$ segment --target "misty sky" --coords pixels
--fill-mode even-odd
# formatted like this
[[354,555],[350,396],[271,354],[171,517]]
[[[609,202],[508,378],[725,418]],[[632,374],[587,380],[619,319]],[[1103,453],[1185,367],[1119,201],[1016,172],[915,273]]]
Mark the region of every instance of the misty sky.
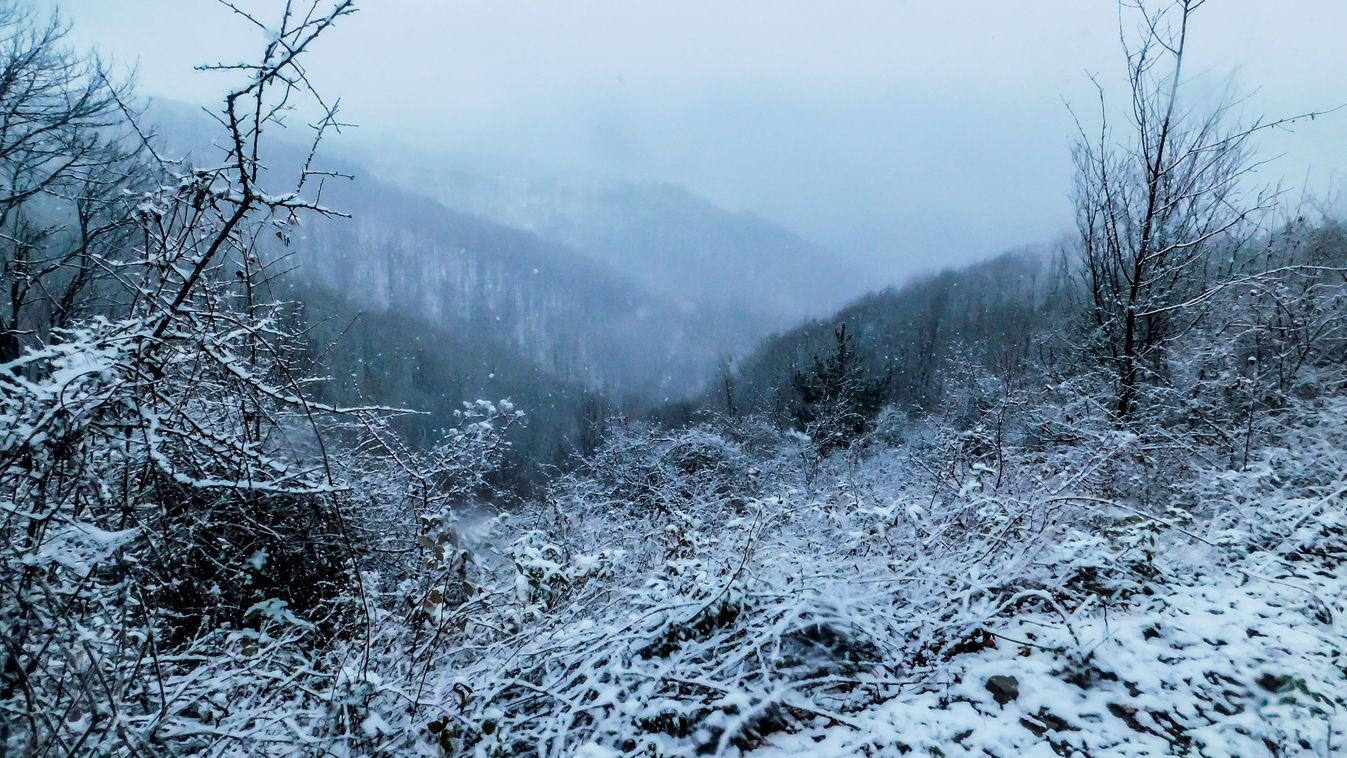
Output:
[[[1119,97],[1118,13],[1113,0],[965,0],[800,0],[369,0],[318,46],[307,63],[322,91],[342,98],[345,117],[361,125],[361,141],[437,153],[469,167],[504,173],[655,180],[679,183],[727,207],[753,211],[870,262],[885,278],[987,256],[1027,243],[1049,242],[1070,229],[1070,102],[1089,116],[1096,103],[1086,73],[1097,72]],[[1232,77],[1238,91],[1254,90],[1248,110],[1283,115],[1347,104],[1347,3],[1342,0],[1211,0],[1197,17],[1192,37],[1191,88],[1209,97]],[[141,92],[197,103],[213,103],[226,84],[216,76],[192,72],[193,64],[244,58],[264,43],[262,33],[236,21],[213,0],[66,0],[59,4],[76,25],[74,39],[128,65],[138,63]],[[1300,186],[1306,177],[1321,195],[1347,168],[1346,111],[1263,141],[1268,155],[1285,155],[1262,173]],[[265,15],[270,2],[241,3]]]

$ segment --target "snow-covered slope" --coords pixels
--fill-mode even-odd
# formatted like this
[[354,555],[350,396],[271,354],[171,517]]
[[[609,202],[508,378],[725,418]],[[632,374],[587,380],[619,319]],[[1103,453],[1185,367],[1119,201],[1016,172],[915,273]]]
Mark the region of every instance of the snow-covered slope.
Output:
[[802,485],[791,441],[771,443],[768,459],[755,432],[620,435],[588,473],[554,493],[554,513],[518,525],[496,524],[494,541],[510,543],[501,566],[514,581],[511,601],[475,606],[469,622],[509,631],[446,668],[438,697],[452,703],[455,688],[470,687],[473,695],[445,711],[446,745],[465,754],[628,755],[897,756],[1330,755],[1347,745],[1347,401],[1333,400],[1288,411],[1284,431],[1244,466],[1200,465],[1147,482],[1138,437],[1101,429],[1096,442],[1045,453],[1023,448],[996,464],[965,459],[940,429],[914,430],[908,441],[849,464],[826,467]]
[[984,649],[954,657],[940,678],[864,710],[790,735],[774,735],[754,756],[884,756],[915,755],[974,756],[1335,755],[1347,748],[1347,715],[1342,712],[1347,685],[1343,644],[1347,637],[1347,571],[1341,563],[1289,562],[1273,553],[1258,552],[1214,570],[1194,565],[1194,575],[1116,608],[1101,601],[1092,608],[1029,613],[989,626]]

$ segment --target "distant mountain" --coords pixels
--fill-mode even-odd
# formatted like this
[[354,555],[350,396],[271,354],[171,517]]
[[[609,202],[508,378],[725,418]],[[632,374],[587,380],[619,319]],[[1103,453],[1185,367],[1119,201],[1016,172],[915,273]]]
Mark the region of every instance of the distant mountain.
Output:
[[[432,442],[464,400],[509,397],[528,414],[528,424],[512,431],[515,448],[510,476],[523,485],[539,479],[541,470],[591,443],[594,430],[615,406],[637,407],[696,395],[723,356],[746,349],[769,330],[765,319],[736,308],[728,298],[671,298],[668,288],[651,287],[603,258],[535,233],[483,218],[370,176],[364,166],[344,160],[326,160],[322,167],[356,175],[357,181],[328,180],[322,190],[322,204],[351,215],[350,219],[304,216],[285,242],[265,237],[263,253],[274,260],[286,255],[288,272],[278,283],[280,296],[301,303],[310,349],[330,380],[321,391],[333,399],[372,401],[426,412],[398,420],[399,429],[414,445]],[[198,109],[162,104],[151,112],[168,155],[187,155],[192,162],[210,166],[217,158],[209,144],[216,130]],[[275,182],[295,169],[308,152],[284,141],[275,141],[265,153]]]
[[[350,219],[308,218],[291,240],[297,265],[293,277],[336,294],[361,308],[402,313],[441,328],[468,331],[508,347],[558,379],[618,394],[661,399],[695,392],[719,357],[749,346],[767,330],[733,307],[671,298],[596,256],[527,230],[511,227],[446,205],[426,195],[373,178],[364,166],[342,157],[322,161],[325,167],[356,175],[356,182],[330,180],[323,189],[323,203],[350,215]],[[157,102],[150,114],[173,153],[188,153],[199,162],[210,163],[209,136],[217,132],[199,109],[170,102]],[[295,166],[306,153],[296,145],[277,140],[269,152],[272,167]]]
[[742,315],[741,333],[754,337],[827,312],[864,291],[861,275],[832,251],[797,236],[781,226],[754,214],[729,212],[674,185],[626,183],[569,183],[559,180],[487,175],[422,161],[400,154],[376,153],[367,160],[374,171],[397,185],[432,195],[445,204],[561,241],[624,273],[649,290],[688,307],[730,311]]
[[734,323],[706,311],[689,310],[649,292],[614,270],[554,241],[444,207],[438,203],[368,178],[355,184],[333,185],[323,201],[352,214],[350,220],[324,220],[310,224],[292,240],[302,263],[297,275],[370,309],[403,313],[445,329],[490,336],[560,380],[624,394],[658,397],[695,391],[724,345],[734,339]]

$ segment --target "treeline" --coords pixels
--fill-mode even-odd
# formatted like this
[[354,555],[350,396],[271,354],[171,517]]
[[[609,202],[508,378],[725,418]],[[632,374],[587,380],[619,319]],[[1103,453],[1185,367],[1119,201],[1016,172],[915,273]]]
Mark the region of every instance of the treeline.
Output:
[[[992,392],[1024,392],[1070,379],[1095,381],[1090,391],[1119,400],[1124,394],[1116,351],[1093,305],[1095,294],[1072,247],[1064,249],[1015,252],[960,270],[948,270],[899,288],[869,295],[826,320],[812,322],[766,341],[759,350],[723,370],[701,402],[716,413],[767,415],[783,425],[794,425],[804,401],[794,377],[837,349],[839,329],[845,329],[861,371],[883,381],[884,404],[909,417],[936,417],[957,424],[973,398]],[[1210,260],[1223,262],[1205,277],[1189,272],[1190,287],[1163,312],[1179,318],[1162,338],[1156,333],[1137,382],[1135,414],[1144,419],[1203,426],[1209,423],[1197,400],[1245,403],[1244,411],[1275,407],[1297,392],[1332,391],[1332,381],[1345,355],[1341,324],[1343,271],[1347,268],[1347,230],[1332,216],[1309,213],[1245,240],[1226,238],[1205,242]]]
[[401,440],[416,450],[432,449],[457,422],[455,414],[480,397],[507,398],[528,412],[526,419],[512,426],[507,435],[510,444],[490,481],[502,496],[528,495],[557,473],[571,467],[580,455],[593,449],[591,437],[614,408],[602,391],[577,381],[565,381],[520,354],[489,325],[473,322],[446,324],[396,311],[361,308],[343,295],[314,285],[307,285],[294,315],[296,330],[304,336],[305,361],[312,373],[326,378],[312,390],[316,398],[338,405],[378,404],[411,410],[388,421]]
[[817,356],[832,351],[836,330],[846,326],[865,368],[876,377],[886,377],[884,396],[886,404],[913,411],[935,410],[957,387],[959,371],[975,364],[1003,374],[1013,374],[1029,362],[1046,356],[1045,334],[1070,320],[1067,284],[1059,263],[1044,251],[1013,252],[961,270],[948,270],[901,287],[868,295],[825,320],[814,321],[769,339],[755,352],[721,372],[718,386],[708,394],[708,400],[729,411],[765,413],[782,420],[790,419],[797,396],[790,377]]
[[55,332],[97,312],[120,290],[104,286],[117,277],[116,265],[131,258],[138,231],[134,222],[137,205],[126,198],[153,188],[156,174],[133,128],[131,85],[118,79],[98,57],[78,54],[64,44],[68,29],[58,18],[46,19],[19,3],[0,3],[0,176],[0,365],[15,360],[24,348],[50,340]]

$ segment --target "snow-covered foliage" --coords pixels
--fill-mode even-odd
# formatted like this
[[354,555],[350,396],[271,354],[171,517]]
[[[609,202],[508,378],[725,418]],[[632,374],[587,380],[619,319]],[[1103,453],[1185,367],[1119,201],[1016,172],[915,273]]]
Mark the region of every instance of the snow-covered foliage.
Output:
[[[828,473],[809,488],[789,469],[764,471],[757,493],[738,505],[715,478],[656,509],[613,500],[604,488],[563,484],[544,509],[494,524],[494,544],[477,562],[483,593],[464,626],[471,652],[447,655],[435,717],[426,726],[449,751],[492,756],[524,753],[690,755],[754,749],[801,754],[901,754],[909,749],[1014,755],[1073,746],[1091,755],[1136,744],[1135,754],[1196,751],[1211,755],[1244,755],[1252,744],[1322,752],[1340,729],[1344,676],[1338,667],[1344,532],[1342,449],[1347,407],[1336,402],[1301,410],[1303,422],[1244,471],[1205,470],[1171,486],[1175,509],[1143,510],[1135,501],[1100,498],[1082,475],[1106,458],[1132,459],[1139,443],[1122,436],[1111,449],[1075,448],[1070,459],[1015,453],[997,487],[995,470],[975,467],[956,492],[909,465],[911,449],[891,448]],[[1002,724],[996,730],[967,732],[979,718]],[[1271,473],[1294,450],[1294,473]]]
[[[1116,495],[1114,485],[1144,466],[1144,441],[1127,434],[1046,454],[1031,447],[1005,450],[1001,469],[976,461],[932,461],[933,450],[967,451],[914,423],[907,443],[875,447],[862,459],[835,457],[806,485],[799,441],[782,434],[768,450],[759,429],[748,445],[739,426],[699,428],[679,433],[631,427],[539,502],[507,516],[470,519],[462,509],[417,520],[410,556],[362,574],[365,616],[346,622],[370,633],[315,646],[313,625],[277,601],[251,607],[255,623],[195,642],[200,658],[178,653],[168,685],[181,699],[155,736],[179,750],[241,755],[306,751],[346,754],[763,755],[1263,754],[1324,754],[1343,741],[1346,682],[1341,666],[1347,478],[1347,402],[1339,398],[1295,404],[1275,441],[1256,449],[1247,467],[1201,466],[1167,483],[1166,508]],[[99,533],[88,541],[102,545],[134,537]],[[628,470],[645,473],[634,483],[617,478]]]
[[1015,600],[983,623],[987,638],[946,663],[936,679],[913,683],[898,696],[860,711],[839,726],[819,723],[798,733],[770,738],[761,755],[1160,755],[1332,755],[1347,735],[1347,675],[1342,668],[1347,545],[1343,446],[1347,441],[1347,405],[1338,399],[1319,407],[1298,409],[1302,420],[1242,470],[1209,469],[1172,485],[1176,500],[1190,504],[1158,515],[1137,511],[1126,502],[1093,501],[1082,493],[1061,515],[1077,512],[1054,546],[1038,555],[1051,582],[1021,584]]

